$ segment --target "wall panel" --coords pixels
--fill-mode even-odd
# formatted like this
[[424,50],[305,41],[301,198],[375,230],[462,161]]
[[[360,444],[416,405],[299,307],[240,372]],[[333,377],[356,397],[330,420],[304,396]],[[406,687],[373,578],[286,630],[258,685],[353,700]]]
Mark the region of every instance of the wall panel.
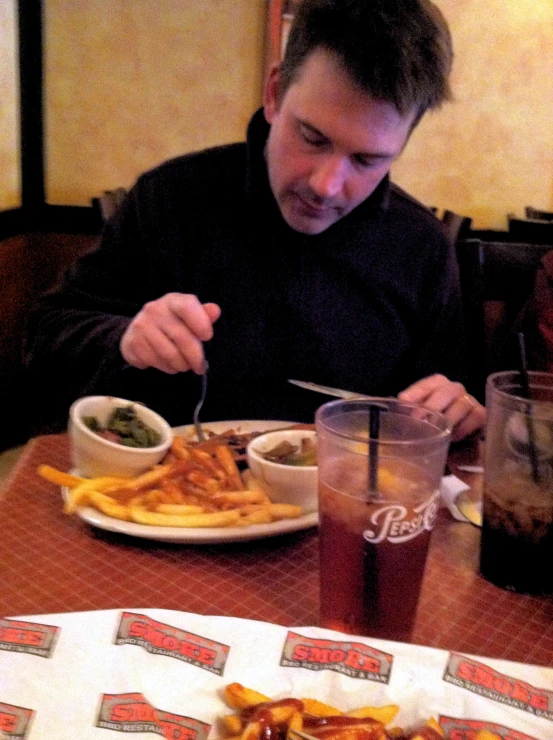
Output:
[[17,4],[16,0],[1,0],[0,5],[0,190],[0,211],[15,208],[21,206],[20,162],[19,129],[19,90],[18,55]]
[[170,157],[190,150],[243,138],[248,119],[260,102],[265,12],[265,0],[45,0],[45,120],[47,200],[53,204],[87,205],[91,197],[108,188],[131,185],[139,173]]
[[472,217],[476,228],[506,228],[506,214],[510,211],[522,216],[525,204],[553,211],[553,1],[544,0],[436,0],[451,26],[456,54],[453,75],[455,101],[423,119],[393,171],[397,183],[428,205],[451,209]]

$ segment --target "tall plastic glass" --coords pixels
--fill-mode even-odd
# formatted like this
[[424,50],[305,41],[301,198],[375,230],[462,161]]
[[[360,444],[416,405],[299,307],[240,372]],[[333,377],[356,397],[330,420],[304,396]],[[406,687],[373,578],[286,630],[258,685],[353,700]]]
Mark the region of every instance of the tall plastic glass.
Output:
[[526,390],[518,370],[492,374],[487,380],[486,403],[488,414],[486,429],[486,445],[480,569],[483,576],[495,584],[514,591],[541,594],[553,593],[553,374],[534,372],[528,374],[530,398],[525,397]]
[[445,416],[417,405],[384,398],[365,398],[327,403],[316,412],[319,480],[320,612],[322,626],[345,632],[403,641],[409,640],[414,622],[430,538],[437,514],[440,480],[444,470],[450,439],[451,428]]

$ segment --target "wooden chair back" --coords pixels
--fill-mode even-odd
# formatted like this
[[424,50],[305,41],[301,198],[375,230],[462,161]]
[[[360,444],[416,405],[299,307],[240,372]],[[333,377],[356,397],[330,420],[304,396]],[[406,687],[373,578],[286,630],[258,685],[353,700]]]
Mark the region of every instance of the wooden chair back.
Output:
[[459,239],[467,237],[471,229],[472,223],[472,218],[460,215],[453,211],[446,209],[443,214],[442,219],[442,223],[446,229],[449,240],[452,246],[456,245]]
[[30,391],[23,365],[23,351],[26,335],[28,317],[38,295],[57,286],[64,271],[69,268],[79,256],[97,247],[98,239],[95,235],[64,234],[45,232],[33,232],[28,234],[16,236],[0,241],[0,317],[0,406],[7,421],[0,428],[0,451],[26,441],[30,433],[31,417],[36,411],[29,402]]
[[553,212],[536,209],[530,206],[526,206],[525,211],[525,215],[527,219],[539,220],[543,221],[552,222],[553,220]]
[[541,244],[547,244],[553,247],[553,222],[549,222],[536,219],[520,219],[509,215],[508,220],[509,232],[513,238],[522,243]]
[[542,244],[486,241],[477,239],[467,239],[458,241],[456,252],[459,266],[466,339],[466,355],[468,375],[467,389],[480,400],[484,401],[486,377],[491,373],[503,369],[514,369],[502,366],[509,358],[508,346],[515,338],[514,326],[532,290],[536,271],[541,259],[553,247]]

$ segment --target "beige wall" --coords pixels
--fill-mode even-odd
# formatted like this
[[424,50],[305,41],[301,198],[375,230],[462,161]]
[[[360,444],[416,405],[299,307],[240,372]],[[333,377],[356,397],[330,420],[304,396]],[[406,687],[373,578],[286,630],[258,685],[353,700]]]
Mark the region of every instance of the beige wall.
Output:
[[451,25],[456,55],[453,76],[455,101],[423,120],[394,170],[396,181],[426,204],[453,210],[473,217],[475,227],[507,228],[506,213],[513,212],[523,216],[525,204],[553,211],[553,0],[435,0]]
[[0,0],[0,211],[18,207],[21,203],[20,180],[19,117],[18,50],[16,20],[16,0]]
[[86,204],[104,189],[131,185],[139,173],[169,157],[206,146],[242,139],[252,111],[260,104],[265,12],[265,0],[45,0],[45,123],[48,202],[56,204]]
[[[49,203],[86,204],[102,190],[132,183],[141,171],[175,154],[242,138],[248,117],[260,103],[266,0],[45,0],[47,191]],[[553,0],[436,0],[451,24],[456,50],[453,84],[456,101],[423,120],[394,170],[395,180],[425,203],[472,216],[476,227],[505,227],[507,211],[522,214],[525,204],[553,210]]]

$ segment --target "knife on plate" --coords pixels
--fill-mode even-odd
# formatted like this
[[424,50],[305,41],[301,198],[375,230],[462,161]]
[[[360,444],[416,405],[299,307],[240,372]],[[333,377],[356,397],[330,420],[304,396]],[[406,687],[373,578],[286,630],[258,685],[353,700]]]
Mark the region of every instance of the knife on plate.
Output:
[[307,382],[293,379],[289,379],[288,382],[305,389],[340,398],[348,399],[368,397],[362,394],[337,388],[331,387],[310,382]]

